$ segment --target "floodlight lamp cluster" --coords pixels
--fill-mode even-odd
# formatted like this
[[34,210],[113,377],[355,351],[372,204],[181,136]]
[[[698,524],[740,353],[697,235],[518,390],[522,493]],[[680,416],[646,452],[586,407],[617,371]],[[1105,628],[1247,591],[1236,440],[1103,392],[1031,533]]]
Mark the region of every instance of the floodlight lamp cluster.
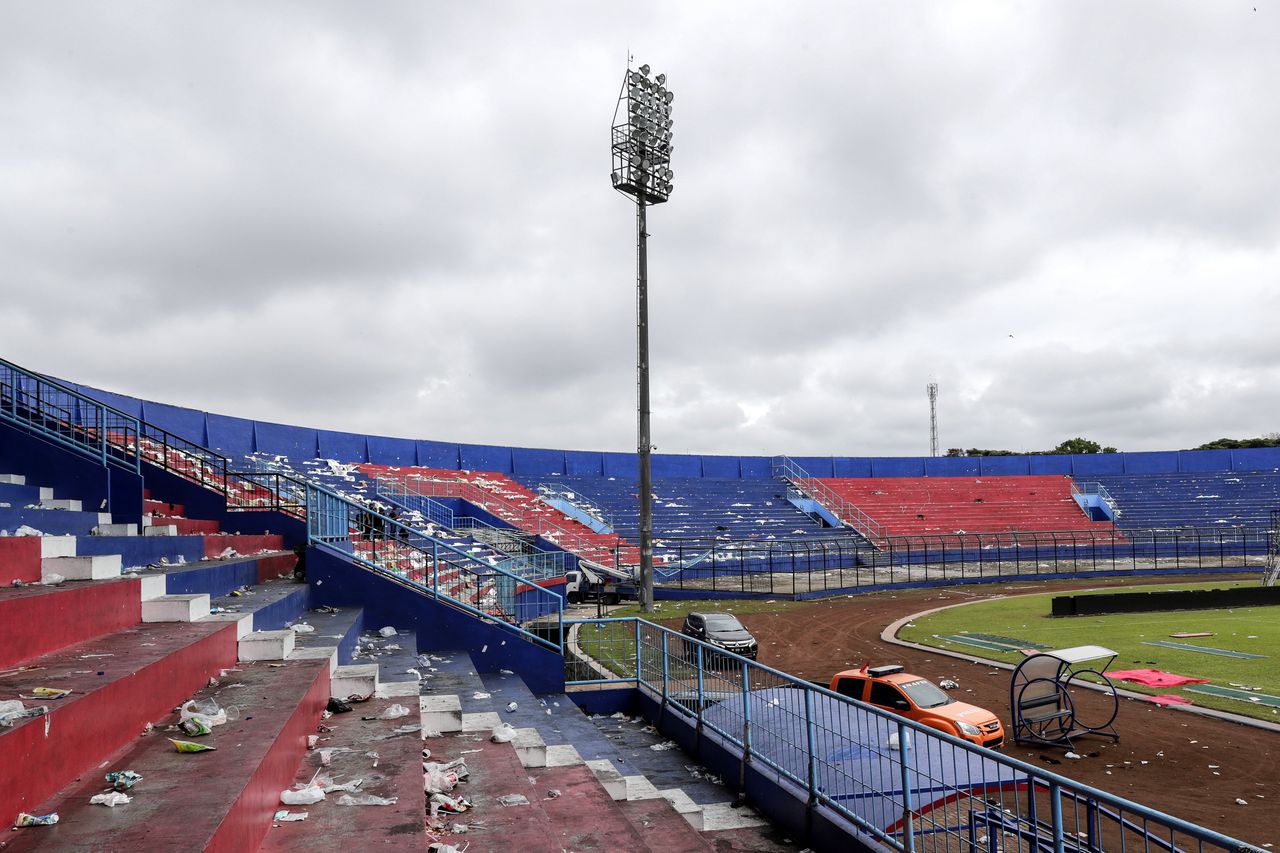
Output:
[[666,76],[660,73],[651,78],[649,65],[641,65],[639,69],[627,71],[614,115],[612,147],[612,183],[618,191],[651,204],[665,202],[671,193],[674,174],[670,168],[672,147],[673,105],[674,95],[666,86]]

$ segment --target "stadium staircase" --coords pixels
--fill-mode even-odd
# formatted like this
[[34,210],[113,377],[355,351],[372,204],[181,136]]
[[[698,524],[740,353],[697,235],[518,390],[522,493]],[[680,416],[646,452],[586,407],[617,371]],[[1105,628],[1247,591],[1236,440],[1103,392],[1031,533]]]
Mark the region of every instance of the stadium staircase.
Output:
[[[648,749],[661,743],[638,718],[608,718],[604,732],[563,693],[537,697],[515,673],[482,673],[466,650],[418,654],[418,634],[403,625],[384,638],[359,604],[313,608],[312,588],[293,579],[296,554],[281,549],[280,535],[241,537],[216,532],[211,520],[188,518],[184,506],[148,496],[145,532],[118,527],[109,514],[83,511],[76,501],[8,473],[0,476],[0,527],[29,534],[0,536],[0,619],[7,640],[0,649],[0,699],[49,710],[0,730],[0,799],[10,814],[59,814],[59,824],[11,830],[3,839],[7,850],[98,850],[107,836],[115,850],[310,850],[342,844],[420,851],[436,836],[490,850],[617,850],[711,850],[716,839],[746,839],[752,849],[778,849],[748,810],[730,810],[728,790],[691,774],[682,752]],[[473,811],[429,822],[422,764],[423,733],[435,759],[465,758],[471,775],[453,794],[471,800]],[[177,731],[177,707],[190,700],[214,699],[229,719],[199,739]],[[340,786],[362,778],[361,786],[307,806],[281,806],[280,792],[318,778]],[[107,788],[105,772],[128,769],[141,774],[128,803],[108,808],[89,801]],[[371,698],[325,720],[328,698],[370,694]],[[488,734],[501,721],[517,727],[513,743],[491,743]],[[169,738],[199,742],[215,750],[194,755],[177,753]],[[37,687],[71,690],[64,698],[28,698]],[[279,809],[309,813],[306,822],[273,821]],[[229,544],[263,546],[261,554],[234,556]],[[442,830],[456,822],[474,825],[466,837]],[[343,805],[345,793],[355,802],[390,801],[387,805]]]

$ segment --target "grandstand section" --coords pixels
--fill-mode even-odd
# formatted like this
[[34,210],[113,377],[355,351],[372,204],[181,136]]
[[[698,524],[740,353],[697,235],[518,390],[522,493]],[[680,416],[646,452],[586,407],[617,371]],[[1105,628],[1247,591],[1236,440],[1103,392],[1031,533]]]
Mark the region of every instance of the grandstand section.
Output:
[[1249,471],[1231,472],[1210,472],[1112,475],[1097,478],[1115,500],[1118,511],[1116,526],[1125,529],[1181,527],[1263,526],[1269,522],[1271,510],[1280,508],[1280,471]]
[[1071,495],[1071,480],[1065,476],[968,477],[825,478],[820,481],[841,498],[859,507],[879,524],[884,536],[907,536],[919,534],[998,533],[1017,531],[1094,531],[1110,533],[1110,523],[1089,521]]

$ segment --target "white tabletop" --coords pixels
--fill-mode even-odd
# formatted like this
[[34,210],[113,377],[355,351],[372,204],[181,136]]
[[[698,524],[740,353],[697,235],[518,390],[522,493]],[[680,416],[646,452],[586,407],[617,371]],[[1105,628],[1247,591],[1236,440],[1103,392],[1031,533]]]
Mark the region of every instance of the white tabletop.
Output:
[[1087,645],[1054,651],[1047,651],[1042,653],[1056,658],[1068,664],[1073,664],[1103,658],[1114,658],[1118,653],[1107,648],[1095,645]]

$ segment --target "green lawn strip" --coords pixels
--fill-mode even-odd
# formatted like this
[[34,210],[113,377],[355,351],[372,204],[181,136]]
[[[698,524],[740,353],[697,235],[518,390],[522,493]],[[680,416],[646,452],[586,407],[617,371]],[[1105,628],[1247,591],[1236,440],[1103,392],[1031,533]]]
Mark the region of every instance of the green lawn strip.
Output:
[[[1280,669],[1263,660],[1226,658],[1190,651],[1144,645],[1147,640],[1163,641],[1172,633],[1183,631],[1213,631],[1215,636],[1204,641],[1225,649],[1260,654],[1280,644],[1279,607],[1266,607],[1054,618],[1049,617],[1051,598],[1059,593],[992,599],[949,609],[912,622],[897,633],[904,640],[1017,665],[1024,658],[1019,652],[990,650],[979,653],[966,646],[938,639],[933,635],[958,635],[975,627],[992,634],[1022,637],[1056,648],[1099,644],[1119,653],[1111,669],[1159,669],[1187,676],[1211,679],[1212,683],[1226,688],[1232,682],[1260,687],[1267,693],[1280,694]],[[1197,695],[1189,697],[1199,705],[1275,721],[1272,709],[1217,696]],[[1117,686],[1143,694],[1181,693],[1177,688],[1153,688],[1122,681]],[[1140,589],[1221,587],[1225,584],[1178,584]]]
[[635,661],[635,630],[632,623],[590,623],[580,626],[577,637],[578,644],[582,651],[613,672],[620,678],[634,678],[636,670]]

